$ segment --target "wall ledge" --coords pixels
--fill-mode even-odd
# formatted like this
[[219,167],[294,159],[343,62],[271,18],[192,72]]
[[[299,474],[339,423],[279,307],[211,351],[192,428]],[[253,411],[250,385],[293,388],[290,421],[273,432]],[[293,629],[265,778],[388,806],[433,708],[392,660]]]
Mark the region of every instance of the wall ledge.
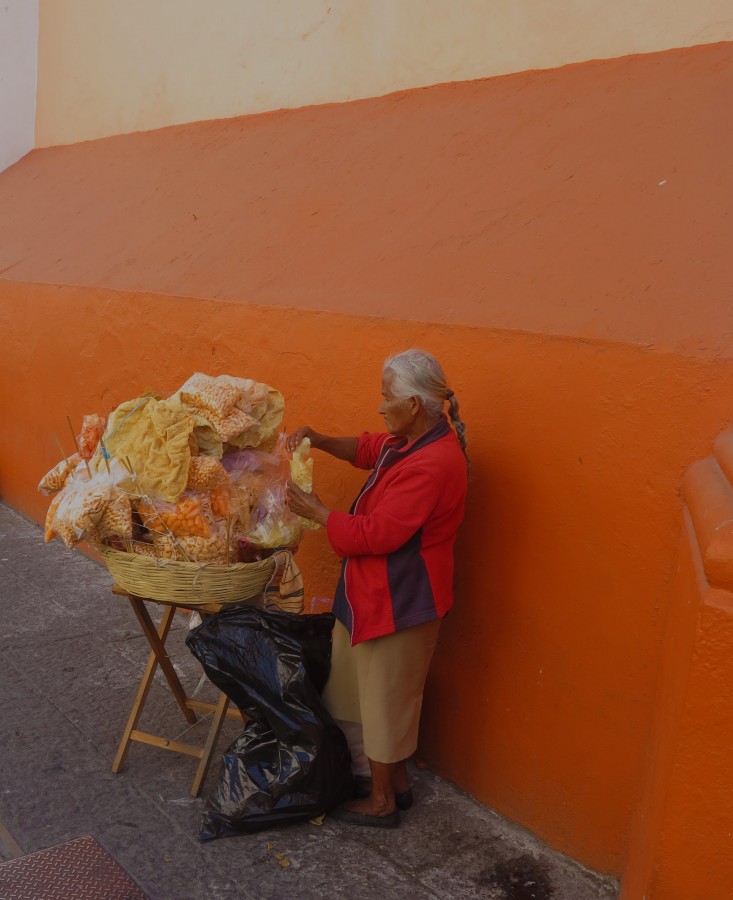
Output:
[[707,580],[711,587],[733,592],[733,429],[720,434],[713,445],[715,455],[695,462],[688,468],[683,480],[683,495],[689,509]]

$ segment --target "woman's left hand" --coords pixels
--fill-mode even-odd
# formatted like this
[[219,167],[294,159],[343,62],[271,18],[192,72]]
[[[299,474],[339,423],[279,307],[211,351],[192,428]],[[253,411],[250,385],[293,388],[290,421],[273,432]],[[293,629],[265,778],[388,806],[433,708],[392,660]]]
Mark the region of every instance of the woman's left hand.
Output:
[[314,493],[306,493],[296,486],[292,481],[288,481],[286,485],[286,498],[288,506],[294,513],[303,517],[319,523],[325,525],[331,510],[326,507]]

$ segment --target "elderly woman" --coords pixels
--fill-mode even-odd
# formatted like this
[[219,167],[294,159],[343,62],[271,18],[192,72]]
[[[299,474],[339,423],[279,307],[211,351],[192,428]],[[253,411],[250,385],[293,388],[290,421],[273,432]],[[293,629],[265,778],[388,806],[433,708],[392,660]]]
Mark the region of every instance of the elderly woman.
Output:
[[[334,602],[335,624],[331,675],[323,695],[326,705],[347,734],[357,774],[365,753],[371,780],[361,779],[364,791],[340,812],[340,818],[356,824],[386,827],[398,826],[398,808],[407,809],[412,802],[405,761],[416,749],[423,690],[441,621],[453,603],[453,547],[464,512],[467,478],[465,426],[460,420],[458,402],[435,358],[422,350],[409,350],[387,359],[383,368],[381,413],[388,433],[364,433],[359,437],[331,437],[302,426],[288,438],[287,445],[292,451],[307,435],[313,447],[372,472],[348,513],[328,509],[317,497],[288,484],[288,502],[293,511],[325,525],[330,543],[343,562]],[[449,421],[443,411],[447,401]]]

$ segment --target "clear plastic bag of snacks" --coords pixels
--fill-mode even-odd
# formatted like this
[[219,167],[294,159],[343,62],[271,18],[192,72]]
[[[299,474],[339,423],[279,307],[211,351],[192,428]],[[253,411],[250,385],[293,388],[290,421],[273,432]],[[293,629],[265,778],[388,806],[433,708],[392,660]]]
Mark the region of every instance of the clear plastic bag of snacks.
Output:
[[57,492],[63,488],[81,461],[81,457],[78,453],[74,453],[73,455],[62,460],[48,472],[43,477],[40,481],[38,487],[38,491],[47,495]]
[[130,501],[119,485],[125,474],[117,462],[112,460],[108,468],[90,475],[86,466],[81,462],[66,482],[65,486],[55,495],[47,513],[45,538],[47,542],[57,535],[69,547],[73,547],[86,536],[93,541],[101,542],[100,530],[107,537],[115,535],[128,539],[132,534],[132,517]]
[[113,496],[114,486],[108,482],[98,481],[85,482],[80,479],[74,479],[59,492],[52,502],[46,522],[46,542],[57,535],[67,547],[72,548],[87,534],[96,535],[97,526]]
[[109,543],[112,538],[117,537],[128,540],[132,538],[133,531],[132,514],[132,505],[129,497],[121,489],[115,489],[105,509],[96,526],[96,539],[101,543]]
[[302,525],[299,517],[288,508],[285,495],[285,481],[279,476],[262,485],[251,513],[251,527],[245,536],[251,542],[262,547],[292,547],[298,544],[302,533]]
[[243,536],[251,543],[263,548],[292,547],[299,543],[302,527],[299,517],[290,511],[285,498],[285,486],[290,475],[289,462],[281,453],[267,453],[256,450],[245,449],[224,455],[222,463],[228,472],[232,487],[233,503],[240,509],[247,504],[249,508],[249,528],[245,523],[243,513],[239,513]]
[[226,376],[209,376],[202,373],[196,373],[188,379],[180,389],[181,402],[209,411],[219,417],[224,418],[233,411],[241,397],[241,390]]
[[236,518],[240,534],[245,536],[252,526],[252,511],[258,504],[258,496],[271,480],[280,477],[281,462],[277,456],[252,449],[245,449],[226,454],[222,459],[222,464],[229,477],[229,491],[232,513]]
[[172,535],[176,537],[195,537],[210,538],[213,521],[210,498],[207,492],[195,491],[184,491],[176,502],[157,500],[137,500],[136,508],[144,528],[154,535]]
[[153,542],[158,558],[182,561],[201,562],[218,565],[226,565],[232,562],[236,562],[236,556],[230,547],[227,553],[227,538],[226,529],[220,526],[215,526],[212,530],[209,537],[191,536],[174,537],[170,535],[154,533]]
[[200,490],[209,491],[213,489],[228,485],[229,479],[227,472],[220,460],[213,456],[200,455],[191,457],[188,473],[187,490]]
[[106,427],[106,419],[99,415],[95,414],[83,415],[82,428],[78,440],[79,452],[83,460],[90,460],[95,452]]

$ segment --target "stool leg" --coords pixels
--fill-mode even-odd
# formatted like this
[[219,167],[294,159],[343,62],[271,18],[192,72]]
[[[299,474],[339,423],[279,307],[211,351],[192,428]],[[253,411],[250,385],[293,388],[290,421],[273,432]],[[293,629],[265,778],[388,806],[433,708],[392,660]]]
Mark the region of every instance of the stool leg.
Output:
[[191,794],[194,798],[199,796],[210,765],[212,756],[225,719],[230,700],[225,694],[221,693],[217,704],[198,768],[191,789]]
[[[142,599],[130,595],[130,601],[141,626],[148,640],[172,692],[188,724],[195,724],[198,720],[197,716],[187,704],[188,699],[168,655],[164,645],[165,641],[161,639]],[[171,610],[171,619],[175,611],[175,607],[167,607],[164,618],[167,614],[167,610]]]
[[[154,650],[151,650],[148,659],[127,724],[123,733],[112,767],[113,774],[119,772],[124,763],[129,746],[131,742],[130,738],[131,732],[135,729],[147,698],[158,662],[158,658]],[[159,631],[155,632],[158,639],[164,642],[167,637],[175,611],[175,607],[166,607],[160,624]]]

